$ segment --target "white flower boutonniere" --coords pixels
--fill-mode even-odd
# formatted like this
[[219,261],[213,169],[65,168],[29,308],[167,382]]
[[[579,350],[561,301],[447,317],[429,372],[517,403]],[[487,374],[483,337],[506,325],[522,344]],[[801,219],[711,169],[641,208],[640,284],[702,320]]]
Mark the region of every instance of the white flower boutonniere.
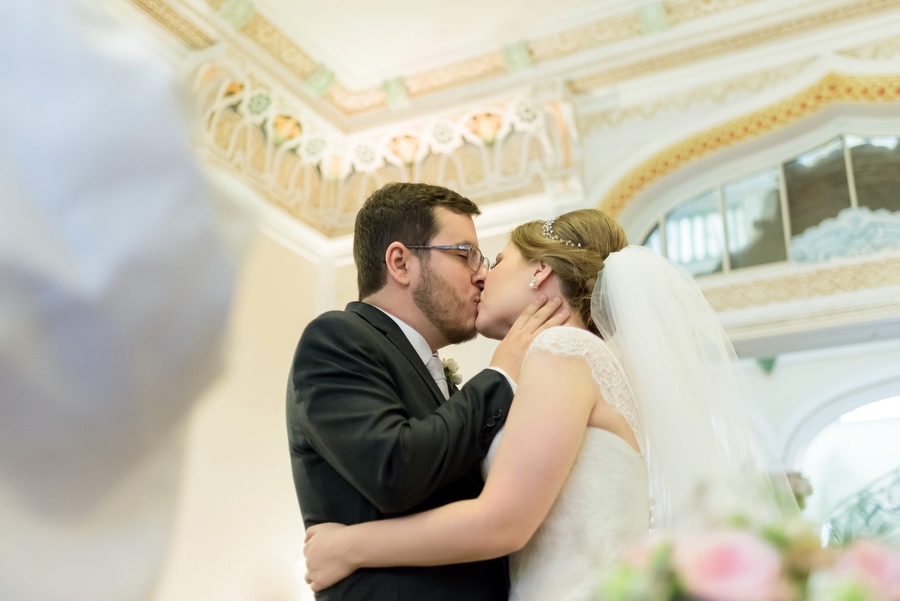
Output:
[[441,359],[445,377],[447,381],[452,383],[457,386],[461,384],[463,379],[461,375],[458,373],[459,367],[456,361],[451,358],[446,359]]

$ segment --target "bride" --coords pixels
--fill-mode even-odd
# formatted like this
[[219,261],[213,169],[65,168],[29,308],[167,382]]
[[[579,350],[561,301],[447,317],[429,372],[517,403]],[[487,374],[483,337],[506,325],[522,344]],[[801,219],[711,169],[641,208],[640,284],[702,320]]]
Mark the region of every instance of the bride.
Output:
[[792,498],[782,477],[775,489],[765,470],[773,469],[747,422],[741,404],[746,397],[735,370],[733,350],[715,315],[688,273],[645,248],[627,246],[625,232],[609,217],[597,210],[587,209],[517,226],[486,278],[476,326],[482,335],[501,339],[524,309],[538,294],[561,297],[573,314],[566,326],[547,329],[534,340],[523,365],[515,400],[502,433],[496,437],[485,462],[486,482],[481,496],[410,516],[349,526],[322,524],[309,528],[305,548],[308,581],[314,591],[325,589],[361,567],[426,566],[476,561],[510,554],[511,600],[590,599],[598,572],[654,528],[668,531],[700,527],[704,521],[737,513],[761,520],[776,516]]

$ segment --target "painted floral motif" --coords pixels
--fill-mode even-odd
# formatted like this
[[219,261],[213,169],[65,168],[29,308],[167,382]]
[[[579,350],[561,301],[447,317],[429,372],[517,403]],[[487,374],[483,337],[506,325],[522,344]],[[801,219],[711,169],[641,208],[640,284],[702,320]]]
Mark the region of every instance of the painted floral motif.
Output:
[[250,115],[258,116],[265,112],[271,104],[271,99],[267,94],[259,92],[253,95],[248,102],[247,109]]
[[298,119],[287,115],[275,115],[273,126],[274,136],[274,142],[276,146],[280,145],[287,141],[297,138],[302,134],[303,130],[302,126]]
[[483,112],[472,116],[466,124],[466,128],[488,145],[492,144],[496,139],[497,134],[503,124],[503,120],[502,116],[492,112]]
[[411,135],[406,134],[391,138],[388,142],[386,146],[390,153],[402,161],[405,165],[412,165],[418,157],[418,153],[420,146],[420,142],[419,138]]

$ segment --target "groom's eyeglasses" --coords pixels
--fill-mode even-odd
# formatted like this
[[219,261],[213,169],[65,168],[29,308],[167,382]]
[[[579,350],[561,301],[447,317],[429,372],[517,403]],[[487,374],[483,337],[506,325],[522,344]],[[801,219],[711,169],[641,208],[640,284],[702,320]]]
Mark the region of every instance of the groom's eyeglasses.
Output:
[[425,246],[406,246],[410,249],[430,250],[453,251],[459,251],[466,252],[467,266],[473,272],[477,273],[483,265],[489,272],[492,267],[490,262],[475,245],[464,244],[462,245],[447,245]]

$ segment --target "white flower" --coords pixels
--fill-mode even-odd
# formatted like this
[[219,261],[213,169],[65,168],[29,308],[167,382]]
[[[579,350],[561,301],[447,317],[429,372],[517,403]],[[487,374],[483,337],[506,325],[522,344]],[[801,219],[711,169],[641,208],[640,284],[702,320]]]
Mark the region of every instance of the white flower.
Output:
[[444,371],[445,377],[447,381],[452,383],[457,386],[461,384],[463,379],[461,375],[458,373],[459,367],[456,361],[451,358],[446,359],[441,359]]

